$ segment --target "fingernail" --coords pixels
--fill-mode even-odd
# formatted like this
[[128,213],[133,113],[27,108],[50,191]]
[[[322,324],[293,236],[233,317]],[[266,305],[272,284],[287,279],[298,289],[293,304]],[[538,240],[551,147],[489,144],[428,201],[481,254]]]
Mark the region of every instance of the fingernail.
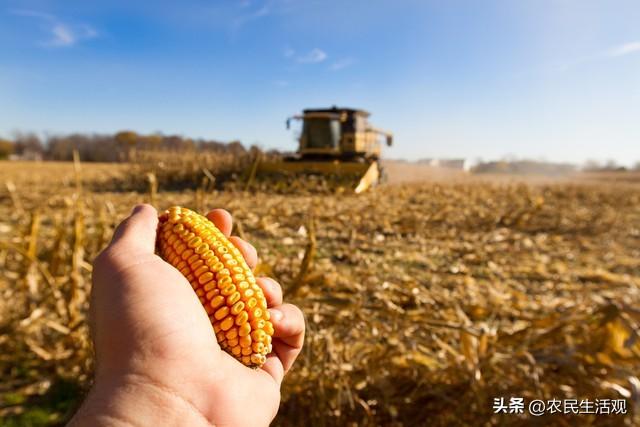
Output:
[[276,321],[280,321],[284,316],[284,313],[281,311],[277,309],[269,309],[271,316],[272,319]]
[[267,283],[267,285],[272,291],[276,290],[276,284],[275,280],[270,278],[271,277],[265,277],[264,283]]

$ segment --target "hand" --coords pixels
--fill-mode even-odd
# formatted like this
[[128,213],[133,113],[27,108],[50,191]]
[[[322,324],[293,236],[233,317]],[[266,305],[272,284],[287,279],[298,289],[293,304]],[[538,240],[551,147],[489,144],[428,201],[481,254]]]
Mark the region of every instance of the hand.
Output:
[[[69,425],[114,426],[127,425],[252,426],[267,425],[276,415],[280,400],[280,385],[284,375],[291,367],[300,352],[304,337],[304,318],[297,306],[282,303],[282,289],[278,283],[268,278],[256,278],[266,297],[274,329],[273,352],[262,369],[250,369],[220,349],[207,314],[186,279],[173,267],[154,254],[158,213],[149,205],[136,206],[130,217],[119,225],[110,244],[96,259],[94,266],[90,316],[96,355],[95,382],[87,398]],[[207,215],[227,237],[232,231],[232,217],[227,211],[217,209]],[[257,263],[257,254],[254,247],[238,237],[230,237],[253,269]]]

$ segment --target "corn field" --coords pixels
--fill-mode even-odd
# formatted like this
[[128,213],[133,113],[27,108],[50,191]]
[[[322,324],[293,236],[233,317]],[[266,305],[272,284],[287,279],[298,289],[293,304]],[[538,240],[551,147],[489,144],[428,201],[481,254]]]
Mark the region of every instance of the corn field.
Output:
[[[62,425],[80,402],[91,380],[92,352],[86,319],[93,257],[108,243],[114,228],[136,203],[150,202],[160,209],[177,204],[202,212],[218,206],[230,211],[236,221],[234,233],[252,242],[261,256],[257,274],[274,276],[283,286],[286,300],[300,306],[306,316],[307,336],[303,353],[284,383],[282,404],[274,425],[346,426],[483,425],[639,425],[640,416],[640,181],[616,182],[594,178],[535,182],[467,178],[383,185],[366,194],[297,192],[286,194],[233,186],[222,189],[214,184],[217,171],[186,177],[194,185],[180,189],[168,179],[170,169],[76,163],[1,163],[0,174],[0,425]],[[526,414],[494,414],[493,398],[514,396],[532,399],[626,399],[627,415],[548,415],[536,418]],[[223,168],[231,179],[234,165],[229,159]],[[141,185],[129,186],[132,172],[137,174]]]

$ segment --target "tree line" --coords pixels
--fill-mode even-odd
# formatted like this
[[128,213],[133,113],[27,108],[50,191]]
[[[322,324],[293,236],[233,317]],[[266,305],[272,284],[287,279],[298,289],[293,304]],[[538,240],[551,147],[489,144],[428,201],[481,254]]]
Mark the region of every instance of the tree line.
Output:
[[191,152],[202,151],[235,154],[240,155],[246,153],[247,149],[238,141],[224,142],[201,139],[192,139],[177,135],[171,135],[153,134],[145,135],[130,131],[121,131],[114,134],[87,134],[77,133],[66,135],[53,135],[42,138],[33,133],[16,133],[12,139],[0,139],[0,159],[12,158],[39,159],[61,161],[72,161],[74,149],[78,151],[82,160],[90,162],[120,162],[133,160],[138,151],[162,151]]

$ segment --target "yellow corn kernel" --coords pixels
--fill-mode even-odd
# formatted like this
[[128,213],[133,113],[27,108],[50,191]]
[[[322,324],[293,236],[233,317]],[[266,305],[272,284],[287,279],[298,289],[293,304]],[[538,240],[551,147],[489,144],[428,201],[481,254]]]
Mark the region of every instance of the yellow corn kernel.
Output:
[[266,323],[267,322],[263,319],[255,319],[251,321],[251,325],[252,329],[262,329],[265,327]]
[[208,292],[210,291],[215,292],[216,292],[214,296],[217,295],[219,295],[219,290],[217,289],[215,281],[209,281],[211,282],[207,282],[203,287],[204,290]]
[[[222,262],[218,261],[213,262],[212,260],[211,265],[207,264],[210,266],[211,272],[217,273],[218,272],[224,268],[224,264]],[[218,258],[214,257],[212,257],[216,259]]]
[[250,334],[253,340],[258,341],[260,341],[262,337],[265,332],[262,330],[258,330],[255,330]]
[[231,329],[225,333],[225,337],[230,340],[233,339],[237,338],[238,334],[237,328],[233,328]]
[[225,298],[223,296],[219,295],[217,295],[210,300],[210,303],[209,303],[212,308],[216,309],[219,307],[225,302]]
[[[241,326],[247,323],[249,317],[246,311],[243,311],[237,315],[236,320],[236,325]],[[249,325],[249,332],[250,330],[251,329]]]
[[[237,292],[235,292],[227,297],[227,305],[231,305],[232,306],[239,302],[240,298],[240,293],[236,291]],[[239,313],[235,313],[233,314],[237,314]],[[244,303],[243,306],[244,308]]]
[[[244,323],[240,325],[239,331],[239,335],[241,336],[245,336],[250,334],[252,329],[250,324],[245,321]],[[237,318],[236,320],[236,325],[237,323]]]
[[199,259],[193,262],[189,263],[188,263],[191,270],[193,271],[197,271],[200,267],[204,265],[204,263],[202,259]]
[[220,288],[224,288],[228,286],[230,284],[232,284],[232,279],[229,275],[225,275],[222,271],[222,270],[217,273],[220,277],[218,279],[218,285]]
[[225,287],[221,289],[221,295],[228,296],[236,292],[236,289],[235,285],[231,284],[230,284]]
[[250,336],[248,335],[244,336],[242,336],[239,338],[239,342],[240,346],[244,348],[246,347],[250,347],[252,343],[252,340]]
[[232,327],[234,322],[232,316],[228,316],[223,320],[221,321],[220,326],[223,331],[227,331],[228,330]]
[[205,273],[210,271],[209,270],[208,266],[204,265],[204,263],[202,263],[202,265],[194,271],[194,275],[198,277],[199,277]]
[[223,306],[217,310],[214,314],[214,316],[217,320],[221,320],[226,317],[229,313],[230,312],[229,307],[225,306]]
[[269,321],[266,300],[262,291],[256,284],[255,277],[238,249],[205,217],[183,207],[173,207],[160,215],[157,242],[158,254],[186,277],[210,318],[216,338],[223,349],[247,366],[255,368],[262,366],[271,348],[271,337],[273,333],[273,325]]
[[274,332],[273,324],[269,321],[266,321],[264,328],[264,329],[268,336],[273,336]]
[[252,346],[253,351],[257,353],[262,353],[260,352],[264,351],[264,344],[260,342],[255,342],[257,343],[253,343]]
[[[233,315],[237,315],[244,310],[244,304],[242,301],[237,301],[233,306],[232,305],[231,312]],[[229,300],[227,300],[227,303],[229,303]],[[252,327],[254,326],[252,325],[251,325]]]

